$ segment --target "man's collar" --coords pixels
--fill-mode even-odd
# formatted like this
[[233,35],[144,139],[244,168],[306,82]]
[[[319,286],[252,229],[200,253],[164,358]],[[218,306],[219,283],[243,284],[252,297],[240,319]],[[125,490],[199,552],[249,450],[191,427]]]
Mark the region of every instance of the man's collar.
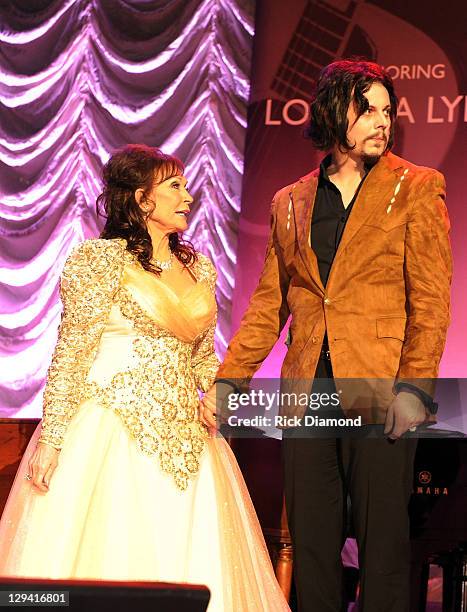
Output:
[[[408,162],[390,152],[386,152],[381,157],[377,164],[373,168],[377,171],[379,175],[388,173],[388,176],[398,172],[398,171],[407,167]],[[290,186],[292,190],[301,185],[306,185],[305,189],[308,189],[307,185],[311,182],[318,181],[320,174],[320,165],[315,168],[315,169],[303,176]]]
[[[324,157],[320,164],[319,169],[319,180],[323,180],[326,181],[331,182],[329,178],[328,169],[332,161],[332,154],[330,153]],[[365,164],[364,168],[365,170],[365,177],[369,171],[379,163],[381,158],[374,164],[372,165]]]
[[320,164],[319,169],[319,179],[321,180],[330,181],[327,170],[332,161],[332,154],[329,154],[325,157],[324,157]]

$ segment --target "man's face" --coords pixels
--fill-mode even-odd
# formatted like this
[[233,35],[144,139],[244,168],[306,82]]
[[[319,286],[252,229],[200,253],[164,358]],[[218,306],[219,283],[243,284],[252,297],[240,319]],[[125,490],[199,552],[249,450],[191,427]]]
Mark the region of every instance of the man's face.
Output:
[[380,82],[374,82],[364,95],[368,101],[369,107],[357,120],[357,114],[355,110],[353,102],[350,103],[347,113],[348,125],[347,137],[349,144],[356,146],[349,154],[353,157],[356,156],[371,161],[376,161],[384,152],[387,146],[391,122],[390,115],[391,109],[389,95],[387,90]]

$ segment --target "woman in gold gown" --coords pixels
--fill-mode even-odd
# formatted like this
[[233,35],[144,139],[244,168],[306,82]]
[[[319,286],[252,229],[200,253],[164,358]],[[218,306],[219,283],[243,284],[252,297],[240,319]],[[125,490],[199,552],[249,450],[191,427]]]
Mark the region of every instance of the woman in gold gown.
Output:
[[75,248],[66,263],[61,278],[62,320],[45,390],[43,417],[25,452],[0,523],[0,575],[59,579],[148,580],[207,584],[212,594],[208,612],[284,611],[289,609],[276,581],[258,521],[236,460],[222,436],[209,434],[207,425],[199,419],[199,390],[206,391],[212,383],[218,366],[213,344],[216,316],[215,290],[216,272],[209,259],[181,240],[192,199],[187,190],[182,164],[175,158],[143,145],[130,145],[114,154],[104,168],[104,190],[97,202],[108,218],[100,239],[86,240]]

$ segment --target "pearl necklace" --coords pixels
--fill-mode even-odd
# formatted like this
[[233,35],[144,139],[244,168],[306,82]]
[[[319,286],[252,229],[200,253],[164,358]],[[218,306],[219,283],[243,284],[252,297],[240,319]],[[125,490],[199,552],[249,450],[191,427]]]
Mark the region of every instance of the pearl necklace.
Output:
[[152,261],[156,266],[162,270],[170,270],[173,265],[173,261],[174,255],[171,251],[169,259],[164,261],[161,261],[157,259],[153,259]]

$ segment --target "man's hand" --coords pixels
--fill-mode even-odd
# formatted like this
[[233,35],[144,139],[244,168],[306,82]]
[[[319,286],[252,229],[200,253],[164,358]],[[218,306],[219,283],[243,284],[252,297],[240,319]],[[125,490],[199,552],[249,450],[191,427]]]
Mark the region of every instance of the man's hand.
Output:
[[427,417],[425,407],[423,403],[419,397],[413,393],[400,391],[389,406],[386,417],[384,432],[391,439],[395,440],[399,438],[410,429],[415,427],[425,422]]
[[204,423],[209,429],[210,434],[212,435],[216,434],[217,424],[216,416],[221,414],[223,404],[228,395],[232,392],[233,388],[230,385],[220,382],[213,384],[200,401],[199,410],[199,415],[200,421]]

